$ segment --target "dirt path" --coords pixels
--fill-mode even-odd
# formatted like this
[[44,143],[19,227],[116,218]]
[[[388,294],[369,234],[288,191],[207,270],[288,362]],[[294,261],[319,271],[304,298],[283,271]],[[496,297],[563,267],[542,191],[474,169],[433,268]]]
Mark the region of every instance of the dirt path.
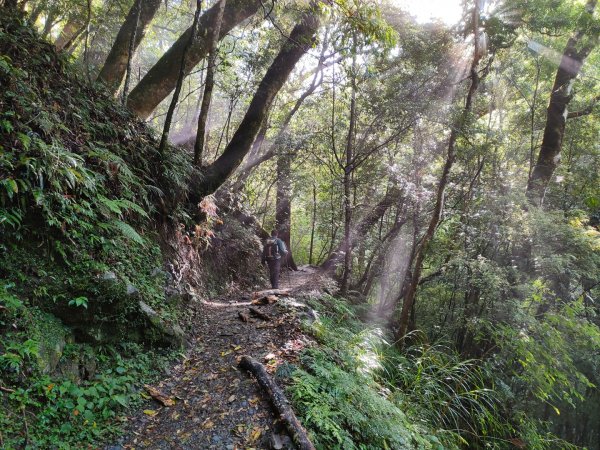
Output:
[[[226,449],[271,448],[273,439],[283,441],[283,448],[292,448],[287,437],[278,424],[270,406],[255,380],[237,368],[237,360],[243,354],[251,355],[275,371],[275,367],[295,358],[296,354],[308,341],[298,328],[298,308],[286,306],[284,301],[255,307],[272,318],[268,321],[253,317],[247,322],[240,320],[239,313],[249,314],[248,295],[244,298],[223,299],[219,302],[206,302],[199,309],[196,331],[186,359],[174,367],[169,376],[153,386],[176,403],[172,406],[166,407],[152,400],[132,419],[129,434],[116,446],[110,446],[106,449]],[[314,287],[314,271],[304,268],[297,272],[282,275],[282,288],[292,288],[294,292],[308,291]]]

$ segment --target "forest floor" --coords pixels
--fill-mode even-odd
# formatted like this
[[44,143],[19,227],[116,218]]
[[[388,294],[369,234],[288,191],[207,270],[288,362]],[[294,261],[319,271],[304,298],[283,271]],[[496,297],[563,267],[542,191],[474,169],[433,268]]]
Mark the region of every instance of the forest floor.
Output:
[[[269,372],[274,373],[278,366],[295,362],[299,351],[312,341],[302,333],[298,316],[302,311],[299,302],[294,301],[293,296],[314,290],[319,285],[315,269],[304,267],[296,272],[282,272],[281,289],[291,288],[291,297],[280,297],[276,303],[258,306],[250,304],[251,293],[201,303],[195,312],[195,335],[191,336],[189,348],[185,357],[174,366],[167,377],[150,387],[155,389],[154,398],[159,392],[171,406],[165,406],[151,397],[140,410],[130,418],[127,434],[116,444],[107,446],[107,450],[144,448],[149,449],[223,449],[230,450],[280,448],[295,448],[273,412],[269,402],[254,379],[236,366],[242,355],[250,355],[264,364]],[[250,306],[269,316],[270,320],[264,320],[250,314]]]

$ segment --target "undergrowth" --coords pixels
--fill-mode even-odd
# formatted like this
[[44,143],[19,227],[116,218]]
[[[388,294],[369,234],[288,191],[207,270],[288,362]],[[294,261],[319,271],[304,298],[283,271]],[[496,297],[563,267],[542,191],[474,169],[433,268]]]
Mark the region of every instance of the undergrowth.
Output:
[[401,349],[386,340],[381,328],[360,321],[352,307],[344,301],[330,296],[325,296],[318,300],[311,298],[310,303],[320,314],[319,319],[307,328],[320,344],[305,351],[301,357],[302,367],[294,371],[289,391],[293,403],[319,449],[413,449],[492,448],[511,448],[525,438],[535,448],[550,448],[558,442],[540,432],[536,424],[525,417],[507,417],[504,407],[506,400],[502,385],[496,386],[497,377],[483,361],[462,359],[448,347],[442,345],[416,344]]
[[125,409],[139,401],[139,384],[157,374],[167,359],[153,347],[162,339],[140,313],[139,300],[153,307],[165,321],[177,319],[175,307],[165,302],[165,276],[159,231],[154,227],[157,216],[175,222],[181,211],[176,210],[177,200],[185,195],[189,165],[183,153],[174,151],[159,155],[153,133],[107,95],[89,84],[62,54],[55,53],[53,46],[39,39],[24,17],[4,11],[0,18],[0,260],[0,448],[78,448],[96,445],[121,427]]
[[[0,290],[0,376],[0,447],[4,449],[27,448],[58,448],[62,449],[85,447],[106,439],[120,431],[122,424],[127,420],[124,414],[127,407],[139,404],[142,400],[139,392],[140,383],[149,381],[162,372],[168,362],[168,357],[165,352],[143,349],[139,344],[125,343],[92,347],[88,345],[72,342],[66,343],[60,355],[60,363],[70,370],[59,373],[47,373],[38,361],[44,359],[43,351],[48,342],[48,322],[53,319],[37,308],[25,306],[20,299],[10,293],[11,285],[1,285]],[[53,333],[60,332],[61,323],[55,321]],[[63,329],[63,335],[69,334]]]

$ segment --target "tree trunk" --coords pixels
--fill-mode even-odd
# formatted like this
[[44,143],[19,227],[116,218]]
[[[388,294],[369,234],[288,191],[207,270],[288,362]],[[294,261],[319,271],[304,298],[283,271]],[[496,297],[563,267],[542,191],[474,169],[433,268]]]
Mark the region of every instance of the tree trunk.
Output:
[[351,226],[352,222],[353,202],[351,194],[354,169],[354,147],[353,149],[356,121],[356,36],[354,36],[351,82],[351,95],[349,125],[345,151],[345,160],[343,181],[344,195],[344,230],[343,247],[344,261],[340,289],[341,295],[345,295],[348,290],[349,281],[352,268],[352,253],[353,243]]
[[556,74],[555,80],[552,88],[549,105],[547,109],[547,117],[541,146],[536,163],[527,186],[527,196],[533,204],[541,206],[544,200],[545,192],[555,170],[559,163],[568,112],[568,105],[572,98],[572,86],[575,79],[578,75],[585,59],[597,44],[599,32],[597,26],[586,39],[585,30],[581,29],[584,24],[588,24],[591,19],[598,0],[588,0],[584,13],[579,20],[579,29],[568,41],[562,56],[561,62]]
[[294,28],[287,40],[262,79],[247,110],[245,115],[231,140],[219,158],[204,170],[202,174],[193,178],[191,182],[190,193],[190,200],[193,205],[206,195],[211,194],[227,179],[240,164],[250,149],[273,101],[296,64],[309,48],[313,46],[319,26],[318,7],[317,3],[311,3],[311,8]]
[[182,58],[180,62],[179,76],[178,77],[175,90],[166,116],[162,135],[159,147],[159,154],[163,154],[166,147],[173,115],[177,104],[185,75],[185,71],[184,69],[186,56],[196,37],[201,9],[202,0],[196,0],[197,4],[193,22],[191,29],[192,31],[190,34],[188,44],[184,49],[182,54]]
[[277,148],[281,146],[289,128],[290,123],[292,119],[307,98],[314,93],[321,84],[323,80],[322,71],[324,64],[325,58],[324,54],[326,47],[324,42],[323,48],[319,62],[310,86],[296,101],[293,107],[285,117],[280,129],[275,137],[261,156],[258,156],[258,151],[264,141],[267,129],[267,123],[263,124],[261,131],[252,149],[257,151],[250,153],[256,155],[254,158],[246,159],[233,186],[233,190],[241,190],[254,168],[275,156]]
[[[132,6],[116,37],[112,47],[107,57],[103,67],[98,76],[96,81],[101,81],[106,84],[110,93],[115,94],[119,88],[126,72],[129,55],[129,46],[132,35],[135,35],[133,50],[133,54],[141,42],[148,26],[154,17],[161,4],[161,0],[138,0]],[[141,2],[140,9],[138,14],[138,1]]]
[[212,95],[214,84],[214,76],[216,61],[216,57],[217,47],[226,0],[219,0],[218,5],[219,8],[215,24],[207,31],[210,36],[209,51],[209,55],[207,65],[205,87],[202,99],[201,107],[198,119],[197,133],[194,148],[194,166],[202,166],[202,155],[204,147],[206,126]]
[[293,258],[290,240],[291,230],[291,169],[292,155],[286,149],[282,149],[279,154],[277,161],[277,178],[276,201],[276,214],[275,218],[276,226],[279,232],[279,236],[285,243],[288,249],[288,253],[285,257],[284,264],[288,267],[295,271],[298,270]]
[[[155,64],[132,91],[128,99],[128,107],[142,119],[146,119],[163,99],[167,97],[177,84],[180,62],[189,41],[192,29],[190,26]],[[258,0],[230,0],[226,6],[219,35],[219,40],[223,38],[229,31],[241,22],[256,13],[262,3]],[[207,55],[209,46],[209,37],[205,34],[195,39],[185,58],[184,72],[185,76]],[[206,30],[215,21],[218,14],[219,4],[215,4],[200,18],[199,29]]]
[[[44,27],[41,33],[41,37],[43,38],[47,38],[50,33],[52,28],[54,24],[54,20],[56,16],[56,12],[54,10],[50,10],[46,16],[45,18]],[[15,1],[14,7],[16,10],[17,4]]]
[[309,265],[313,265],[314,238],[315,236],[316,221],[317,203],[317,190],[316,185],[313,181],[312,198],[312,208],[311,231],[310,239],[309,256]]
[[135,24],[131,32],[128,49],[128,55],[127,59],[125,79],[123,89],[121,101],[124,107],[126,105],[132,69],[133,54],[134,54],[136,46],[136,41],[138,34],[138,28],[140,20],[141,14],[142,4],[142,0],[136,0],[135,5]]
[[[355,241],[363,238],[379,221],[393,204],[400,201],[400,192],[397,188],[392,187],[374,208],[370,209],[368,213],[364,216],[351,233],[351,241]],[[343,252],[345,245],[343,240],[335,250],[331,251],[328,257],[321,265],[322,270],[330,272],[334,270],[343,260]]]
[[447,157],[437,189],[434,209],[427,229],[415,253],[415,260],[413,272],[403,301],[397,338],[400,345],[407,332],[411,311],[413,307],[420,279],[427,248],[433,236],[441,217],[443,211],[445,191],[451,169],[456,158],[455,147],[456,141],[464,127],[471,111],[473,98],[479,84],[479,77],[477,68],[482,55],[479,48],[479,12],[478,7],[474,5],[472,14],[473,18],[474,55],[470,70],[470,85],[462,113],[452,127],[447,148]]
[[77,18],[73,18],[68,20],[64,27],[62,29],[59,35],[54,44],[57,51],[62,50],[65,46],[76,34],[81,33],[80,29],[81,29],[83,25],[80,20],[75,19]]

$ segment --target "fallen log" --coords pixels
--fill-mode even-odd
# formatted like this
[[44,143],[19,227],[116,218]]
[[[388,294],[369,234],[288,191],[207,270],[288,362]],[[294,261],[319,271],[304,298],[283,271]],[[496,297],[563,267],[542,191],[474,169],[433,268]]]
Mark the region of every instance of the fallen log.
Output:
[[271,321],[271,317],[268,315],[256,309],[257,308],[250,307],[249,310],[251,315],[255,316],[263,320],[267,321]]
[[275,295],[267,295],[269,296],[265,296],[257,298],[251,301],[251,304],[257,305],[261,305],[272,304],[276,302],[277,302],[279,297]]
[[278,296],[289,296],[291,292],[291,289],[268,289],[270,290],[255,291],[252,295],[252,299],[262,298],[263,297],[267,297],[271,295]]
[[283,392],[270,376],[263,365],[251,357],[246,355],[241,358],[239,363],[239,367],[253,374],[271,401],[280,419],[284,424],[293,440],[300,450],[316,450],[314,446],[311,442],[305,430],[297,418]]

